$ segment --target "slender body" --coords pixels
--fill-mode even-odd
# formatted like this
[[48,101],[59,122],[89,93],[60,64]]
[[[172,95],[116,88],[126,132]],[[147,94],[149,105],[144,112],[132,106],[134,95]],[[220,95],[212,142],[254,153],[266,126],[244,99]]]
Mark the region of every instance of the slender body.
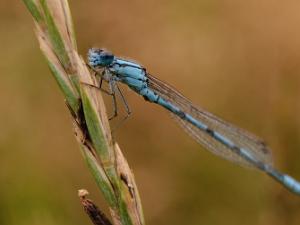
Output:
[[124,83],[147,101],[157,104],[167,109],[186,132],[197,141],[213,153],[229,160],[240,164],[256,168],[266,173],[282,184],[296,194],[300,195],[300,183],[288,175],[278,172],[272,165],[270,150],[261,139],[246,131],[236,127],[231,124],[200,108],[195,106],[185,97],[170,86],[151,75],[140,65],[136,63],[116,57],[103,49],[89,49],[88,58],[88,63],[94,70],[103,69],[101,78],[107,81],[110,85],[113,96],[119,82]]

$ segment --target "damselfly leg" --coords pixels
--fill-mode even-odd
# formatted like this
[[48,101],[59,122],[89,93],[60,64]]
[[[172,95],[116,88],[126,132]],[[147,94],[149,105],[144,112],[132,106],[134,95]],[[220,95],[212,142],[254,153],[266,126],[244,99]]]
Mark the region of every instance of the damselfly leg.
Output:
[[113,105],[113,109],[114,113],[113,113],[112,117],[109,118],[110,121],[118,116],[118,108],[116,96],[119,95],[122,103],[124,104],[126,114],[124,118],[122,118],[118,125],[119,127],[121,123],[122,123],[130,116],[131,112],[130,108],[122,92],[118,86],[116,82],[117,81],[111,80],[109,82],[110,92],[114,94],[112,95]]
[[[99,86],[94,85],[85,83],[85,85],[91,86],[112,97],[112,102],[113,112],[112,116],[109,117],[109,120],[112,120],[119,116],[118,115],[119,111],[117,101],[117,95],[119,95],[120,99],[123,104],[125,108],[126,115],[121,120],[116,127],[119,127],[124,121],[128,119],[131,114],[131,111],[128,103],[122,92],[118,86],[115,80],[111,79],[107,80],[103,78],[108,71],[104,70],[100,73],[93,68],[89,67],[93,72],[95,76],[99,76],[100,78],[99,82]],[[109,88],[109,90],[104,89],[103,86],[103,80],[106,80],[108,84]],[[117,128],[113,129],[114,130]]]

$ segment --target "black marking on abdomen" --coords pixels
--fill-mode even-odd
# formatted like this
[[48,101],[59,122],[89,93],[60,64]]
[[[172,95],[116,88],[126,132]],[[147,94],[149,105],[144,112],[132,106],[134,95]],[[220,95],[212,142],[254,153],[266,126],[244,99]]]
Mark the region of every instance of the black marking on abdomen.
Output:
[[205,131],[207,132],[207,134],[214,138],[215,138],[219,141],[225,146],[231,149],[232,149],[232,151],[239,155],[240,155],[241,151],[241,150],[238,146],[234,145],[230,146],[226,144],[216,136],[216,132],[209,128],[208,127]]
[[207,128],[206,131],[210,136],[214,137],[215,133],[214,131],[209,128]]
[[177,114],[181,119],[185,119],[186,115],[183,111],[179,110],[177,113]]
[[234,145],[232,148],[233,151],[239,155],[240,155],[241,151],[241,150],[238,146]]

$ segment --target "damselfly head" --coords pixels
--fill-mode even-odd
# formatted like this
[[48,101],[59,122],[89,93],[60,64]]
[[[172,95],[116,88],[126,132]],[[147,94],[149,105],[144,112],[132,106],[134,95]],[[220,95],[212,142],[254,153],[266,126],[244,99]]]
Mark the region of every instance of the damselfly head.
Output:
[[112,63],[114,59],[114,55],[111,53],[105,50],[97,48],[90,48],[88,52],[88,63],[90,66],[95,68],[100,67],[104,67],[108,66]]

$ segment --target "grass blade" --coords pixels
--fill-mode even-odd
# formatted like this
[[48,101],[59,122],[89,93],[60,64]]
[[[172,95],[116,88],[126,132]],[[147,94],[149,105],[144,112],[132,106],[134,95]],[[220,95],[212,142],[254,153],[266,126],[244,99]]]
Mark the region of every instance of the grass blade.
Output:
[[81,57],[78,55],[74,30],[69,6],[67,0],[41,0],[37,1],[29,0],[24,0],[25,4],[35,20],[36,28],[36,32],[40,45],[40,47],[46,59],[51,71],[59,86],[69,107],[74,123],[74,130],[84,159],[99,188],[103,194],[109,206],[114,225],[115,224],[122,225],[140,225],[144,224],[141,205],[136,185],[135,184],[133,175],[127,163],[118,146],[112,139],[108,120],[104,103],[100,91],[93,87],[96,83],[95,78],[89,71]]

